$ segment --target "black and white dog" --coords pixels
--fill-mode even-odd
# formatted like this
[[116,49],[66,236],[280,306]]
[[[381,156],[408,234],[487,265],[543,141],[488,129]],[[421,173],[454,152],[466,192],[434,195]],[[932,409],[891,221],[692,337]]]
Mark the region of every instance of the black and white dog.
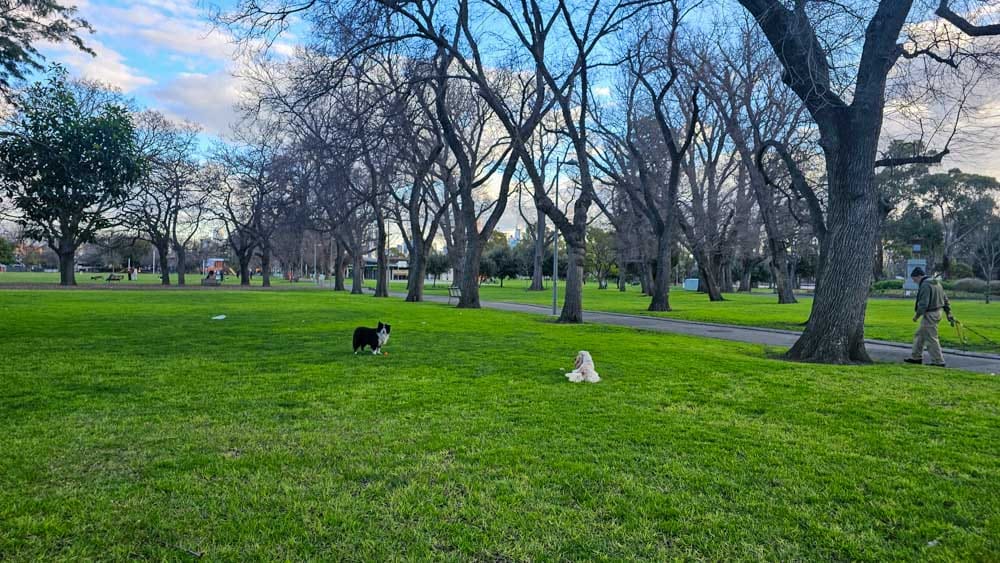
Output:
[[379,322],[377,328],[359,327],[355,329],[353,336],[353,343],[354,353],[357,354],[359,350],[363,350],[365,346],[371,347],[373,355],[378,355],[382,346],[388,341],[391,329],[390,325]]

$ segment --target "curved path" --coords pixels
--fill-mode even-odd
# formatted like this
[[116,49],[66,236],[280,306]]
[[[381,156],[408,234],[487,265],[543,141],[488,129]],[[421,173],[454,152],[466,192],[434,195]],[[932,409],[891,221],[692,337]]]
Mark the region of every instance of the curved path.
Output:
[[[648,316],[590,311],[585,311],[585,322],[621,326],[639,329],[673,333],[789,348],[794,344],[800,333],[792,331],[679,320]],[[983,373],[1000,374],[1000,355],[975,352],[969,352],[945,348],[944,353],[948,367]],[[873,359],[882,362],[900,362],[909,355],[910,348],[908,344],[867,339],[866,348]],[[533,314],[551,315],[551,307],[511,302],[480,301],[483,308]],[[425,302],[448,303],[447,297],[425,294]],[[395,296],[406,297],[404,293],[391,293]]]

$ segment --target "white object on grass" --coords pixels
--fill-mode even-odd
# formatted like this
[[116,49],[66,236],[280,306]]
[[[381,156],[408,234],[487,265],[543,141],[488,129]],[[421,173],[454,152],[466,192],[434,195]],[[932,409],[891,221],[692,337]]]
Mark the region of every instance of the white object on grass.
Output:
[[219,315],[212,317],[212,320],[222,320],[226,319],[226,315]]

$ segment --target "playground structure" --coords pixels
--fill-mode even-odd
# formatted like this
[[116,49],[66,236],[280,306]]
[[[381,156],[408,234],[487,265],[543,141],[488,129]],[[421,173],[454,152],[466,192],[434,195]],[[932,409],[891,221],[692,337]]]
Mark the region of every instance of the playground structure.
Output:
[[209,258],[204,261],[202,268],[202,274],[207,277],[211,273],[213,277],[220,278],[226,275],[237,276],[236,272],[229,266],[223,258]]

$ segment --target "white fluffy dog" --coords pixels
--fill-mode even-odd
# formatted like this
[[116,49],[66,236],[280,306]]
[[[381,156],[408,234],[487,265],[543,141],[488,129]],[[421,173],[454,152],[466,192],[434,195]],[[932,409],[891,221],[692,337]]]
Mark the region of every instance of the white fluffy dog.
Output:
[[585,351],[580,351],[576,357],[575,362],[575,368],[572,372],[565,374],[570,382],[585,382],[596,383],[600,381],[599,374],[596,372],[593,360],[589,352]]

